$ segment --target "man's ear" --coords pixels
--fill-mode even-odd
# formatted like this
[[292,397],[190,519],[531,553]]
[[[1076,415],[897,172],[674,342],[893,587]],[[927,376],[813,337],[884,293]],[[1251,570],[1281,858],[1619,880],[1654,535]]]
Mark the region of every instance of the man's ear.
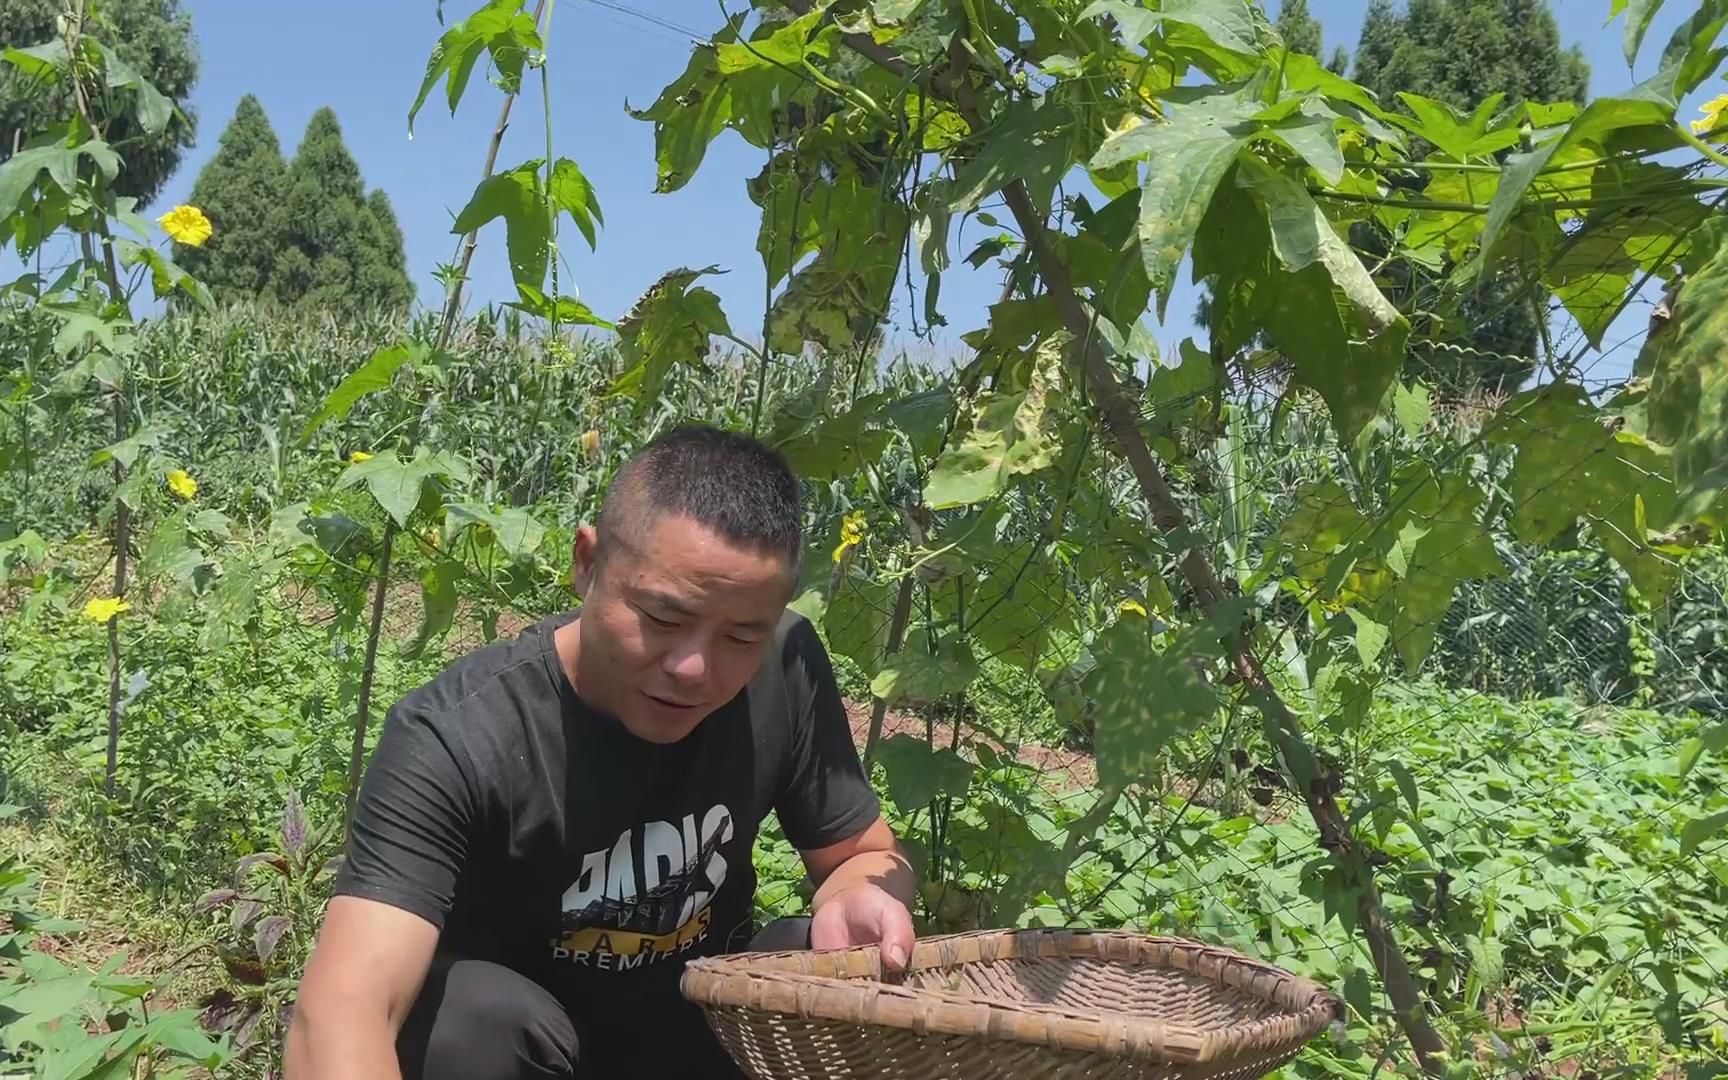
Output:
[[598,545],[597,531],[590,525],[582,525],[576,532],[573,543],[572,560],[572,586],[578,597],[585,597],[591,589],[597,569]]

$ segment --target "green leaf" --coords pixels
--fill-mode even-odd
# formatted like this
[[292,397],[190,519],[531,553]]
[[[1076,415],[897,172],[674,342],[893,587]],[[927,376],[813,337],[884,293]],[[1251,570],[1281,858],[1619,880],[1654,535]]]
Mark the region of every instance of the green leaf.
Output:
[[659,397],[664,378],[673,364],[681,362],[699,368],[709,352],[711,335],[731,335],[730,327],[716,295],[705,288],[691,287],[699,277],[720,271],[712,266],[701,269],[680,268],[666,273],[646,292],[618,324],[619,352],[627,368],[611,386],[610,393],[635,396],[639,413],[653,405]]
[[1501,181],[1490,204],[1480,244],[1482,265],[1485,271],[1505,230],[1544,168],[1564,151],[1583,144],[1598,143],[1606,136],[1628,128],[1649,126],[1666,127],[1672,123],[1677,107],[1674,82],[1678,72],[1669,68],[1620,97],[1597,98],[1559,135],[1534,150],[1509,157],[1503,169]]
[[1708,728],[1696,738],[1688,742],[1679,761],[1678,772],[1681,776],[1687,775],[1705,753],[1719,753],[1728,748],[1728,721],[1721,721]]
[[937,387],[917,392],[886,405],[882,410],[884,418],[902,431],[921,455],[928,456],[935,453],[941,442],[943,432],[954,403],[952,391],[945,387]]
[[966,591],[966,628],[991,657],[1027,670],[1044,658],[1049,637],[1073,630],[1070,593],[1059,569],[1047,552],[1028,543],[992,551],[987,558],[990,571]]
[[851,243],[838,242],[795,273],[785,289],[774,300],[769,317],[769,348],[778,353],[797,354],[806,342],[815,342],[831,353],[844,352],[872,339],[887,316],[907,223],[902,211],[884,211],[885,221],[877,228],[874,212],[858,223],[865,232]]
[[42,44],[25,48],[7,47],[0,51],[0,59],[16,68],[24,76],[47,83],[58,82],[70,68],[70,59],[65,38],[56,37]]
[[403,528],[420,503],[428,483],[439,476],[463,484],[471,478],[466,465],[447,451],[430,452],[421,445],[409,461],[404,462],[393,450],[378,454],[372,458],[349,466],[338,480],[338,488],[346,488],[364,483],[380,506]]
[[1491,94],[1479,103],[1470,115],[1461,114],[1444,102],[1399,90],[1398,95],[1416,117],[1415,122],[1405,122],[1405,126],[1414,134],[1432,144],[1453,161],[1464,162],[1470,157],[1487,154],[1516,145],[1518,138],[1516,128],[1504,129],[1497,137],[1489,138],[1489,127],[1500,104],[1504,99],[1504,93]]
[[1398,382],[1393,389],[1394,412],[1406,435],[1413,439],[1419,438],[1432,420],[1431,397],[1428,387],[1418,382],[1408,386]]
[[448,107],[453,117],[481,52],[489,52],[500,74],[501,89],[509,95],[519,91],[521,74],[528,52],[540,49],[542,45],[532,17],[522,10],[522,0],[491,0],[466,19],[450,26],[435,45],[427,62],[421,86],[408,114],[408,130],[412,138],[415,117],[433,89],[441,79],[446,81]]
[[1380,333],[1397,327],[1404,321],[1394,306],[1385,298],[1358,257],[1336,231],[1304,186],[1277,172],[1253,155],[1245,155],[1242,160],[1241,183],[1259,199],[1267,215],[1275,251],[1286,269],[1296,273],[1317,262],[1324,266],[1338,289],[1362,315],[1371,332]]
[[1362,968],[1351,967],[1345,977],[1343,989],[1345,1000],[1364,1022],[1372,1022],[1374,995],[1370,978]]
[[1160,649],[1155,646],[1149,620],[1128,612],[1099,634],[1092,648],[1096,664],[1081,682],[1091,703],[1099,778],[1107,786],[1153,779],[1169,742],[1214,716],[1221,704],[1220,697],[1197,666],[1222,655],[1223,622],[1210,622],[1182,628]]
[[123,468],[130,469],[141,451],[146,448],[154,448],[159,446],[163,437],[167,434],[167,428],[152,424],[143,427],[127,438],[96,451],[92,456],[89,463],[92,467],[99,466],[111,460],[119,462]]
[[1015,100],[991,126],[979,134],[983,143],[971,153],[955,175],[948,209],[955,214],[969,214],[991,196],[1016,180],[1024,181],[1037,209],[1048,211],[1055,188],[1069,168],[1078,118],[1066,105],[1044,94]]
[[900,652],[891,657],[870,682],[871,694],[892,706],[932,704],[945,696],[965,690],[979,674],[979,666],[968,645],[950,638],[940,640],[938,650],[932,654],[926,635],[921,631],[910,635]]
[[1240,53],[1255,53],[1258,36],[1253,13],[1245,0],[1164,0],[1159,11],[1150,11],[1122,0],[1097,0],[1081,12],[1080,19],[1108,16],[1117,22],[1126,44],[1139,44],[1162,22],[1169,21],[1193,25],[1219,46]]
[[591,183],[574,162],[566,158],[560,158],[554,163],[549,189],[554,208],[569,213],[593,250],[596,244],[595,223],[605,223],[597,195]]
[[1177,273],[1216,191],[1239,154],[1256,132],[1251,121],[1262,105],[1244,90],[1210,93],[1183,104],[1173,101],[1166,106],[1167,121],[1145,123],[1108,137],[1088,164],[1094,170],[1103,170],[1130,160],[1146,159],[1146,174],[1141,186],[1139,236],[1147,274],[1158,297],[1158,317],[1163,320]]
[[150,267],[153,291],[159,300],[167,300],[172,293],[180,292],[190,297],[207,310],[213,306],[213,299],[207,287],[155,248],[121,237],[114,241],[121,265],[127,267],[142,265]]
[[981,503],[1002,490],[1013,476],[1036,472],[1053,464],[1058,448],[1053,433],[1051,394],[1060,390],[1061,352],[1067,336],[1055,335],[1041,351],[1042,361],[1034,369],[1030,385],[1022,393],[1002,394],[991,391],[981,393],[973,407],[970,423],[963,435],[938,458],[929,475],[923,493],[925,503],[934,510]]
[[303,448],[316,431],[328,422],[345,418],[359,400],[368,394],[387,388],[400,368],[406,363],[424,358],[426,350],[422,344],[401,342],[376,349],[362,366],[343,379],[327,396],[302,430],[299,442]]
[[1704,843],[1728,826],[1728,810],[1704,817],[1688,820],[1681,830],[1681,849],[1683,855],[1691,855]]
[[1355,625],[1355,645],[1362,664],[1365,668],[1372,669],[1388,641],[1389,635],[1386,627],[1353,608],[1345,611]]
[[894,599],[889,588],[849,574],[837,583],[829,599],[823,623],[824,634],[832,651],[855,662],[868,674],[877,671],[883,660],[889,621]]
[[173,106],[157,87],[105,45],[97,42],[97,47],[104,62],[107,87],[133,90],[134,96],[134,112],[144,133],[155,136],[164,130],[172,116]]
[[452,234],[465,235],[498,218],[504,218],[506,229],[506,246],[515,284],[540,288],[546,276],[549,255],[550,221],[543,193],[539,161],[530,161],[484,180],[477,186],[467,205],[458,214],[451,228]]
[[1728,365],[1723,362],[1728,340],[1728,225],[1714,218],[1694,238],[1695,258],[1703,264],[1688,274],[1676,296],[1670,322],[1650,338],[1637,361],[1634,373],[1649,378],[1649,437],[1672,448],[1680,517],[1719,522],[1714,508],[1728,484]]
[[449,631],[460,599],[458,588],[464,573],[462,564],[448,559],[441,559],[421,573],[422,599],[422,611],[420,624],[414,640],[404,648],[404,656],[414,659],[423,655],[426,646]]
[[1618,15],[1623,8],[1626,13],[1623,40],[1623,51],[1625,60],[1629,68],[1635,65],[1637,56],[1651,24],[1665,0],[1615,0],[1614,15]]
[[668,193],[682,188],[699,168],[709,144],[725,129],[737,130],[752,146],[767,148],[783,136],[788,103],[796,99],[809,103],[813,92],[803,61],[827,58],[838,36],[838,28],[830,22],[811,36],[810,29],[822,21],[826,11],[819,6],[794,21],[774,27],[767,35],[743,44],[737,35],[746,15],[730,15],[726,25],[705,44],[694,49],[685,71],[646,109],[625,108],[629,116],[654,123],[657,166],[656,193]]
[[0,1024],[0,1036],[6,1045],[16,1046],[26,1042],[40,1042],[45,1027],[63,1019],[76,1019],[71,1016],[92,993],[93,981],[89,974],[68,974],[36,981],[5,998],[4,1011],[9,1018]]
[[532,285],[517,284],[519,300],[507,305],[538,317],[564,325],[593,325],[608,329],[617,329],[614,324],[595,313],[584,303],[572,297],[560,296],[553,300]]
[[815,481],[831,480],[861,471],[866,463],[878,460],[891,441],[891,433],[874,425],[882,418],[882,394],[862,396],[845,412],[810,426],[801,426],[796,434],[784,439],[771,440],[801,477]]
[[1507,481],[1512,499],[1513,534],[1524,543],[1546,544],[1581,518],[1589,521],[1598,540],[1627,573],[1640,593],[1653,600],[1665,595],[1675,576],[1671,560],[1651,550],[1646,530],[1667,528],[1673,522],[1677,505],[1672,454],[1628,430],[1611,430],[1583,387],[1562,382],[1526,391],[1507,401],[1488,436],[1490,443],[1517,446],[1517,456]]
[[933,750],[926,742],[908,734],[896,734],[881,742],[877,749],[877,759],[882,765],[886,774],[888,794],[898,808],[907,813],[927,806],[939,796],[964,797],[973,773],[973,766],[950,749]]
[[1267,132],[1304,158],[1327,184],[1336,186],[1341,182],[1345,169],[1345,161],[1335,127],[1336,115],[1327,110],[1328,115],[1302,115],[1290,118],[1268,128]]
[[466,529],[479,527],[489,532],[504,552],[512,558],[520,558],[537,550],[545,534],[545,528],[525,509],[515,506],[498,512],[477,503],[451,503],[445,509],[444,537],[446,546],[450,546]]

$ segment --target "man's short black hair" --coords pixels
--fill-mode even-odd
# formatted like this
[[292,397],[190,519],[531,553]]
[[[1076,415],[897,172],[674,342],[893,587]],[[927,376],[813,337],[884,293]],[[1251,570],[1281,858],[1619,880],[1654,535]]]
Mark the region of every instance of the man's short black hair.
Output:
[[794,577],[799,572],[803,543],[801,490],[796,474],[782,455],[753,437],[707,425],[685,425],[664,433],[636,451],[616,475],[602,503],[597,528],[601,560],[611,539],[634,545],[654,518],[665,513],[681,514],[703,524],[731,542],[785,557]]

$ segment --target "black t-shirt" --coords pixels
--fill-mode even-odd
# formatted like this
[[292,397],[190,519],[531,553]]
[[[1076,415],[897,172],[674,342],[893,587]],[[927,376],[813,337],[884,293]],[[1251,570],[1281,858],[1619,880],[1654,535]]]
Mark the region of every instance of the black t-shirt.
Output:
[[574,610],[545,618],[515,638],[496,641],[458,660],[435,679],[405,696],[389,711],[360,792],[349,849],[334,891],[403,907],[441,927],[440,953],[505,963],[548,987],[584,1029],[603,1040],[609,1032],[671,1031],[700,1019],[677,992],[685,959],[741,949],[755,932],[753,847],[760,821],[772,810],[791,844],[808,850],[846,839],[874,820],[879,808],[855,749],[828,656],[809,621],[787,611],[752,683],[678,744],[658,745],[639,740],[579,699],[559,665],[552,631],[579,615]]

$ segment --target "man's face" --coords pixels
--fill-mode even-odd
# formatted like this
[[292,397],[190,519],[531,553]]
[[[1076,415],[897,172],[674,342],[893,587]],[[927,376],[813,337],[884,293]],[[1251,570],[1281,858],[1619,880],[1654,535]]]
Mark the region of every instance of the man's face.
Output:
[[791,594],[790,566],[783,558],[737,546],[682,514],[652,517],[634,545],[611,539],[603,567],[595,565],[597,538],[589,527],[579,532],[575,547],[575,585],[583,597],[576,662],[577,690],[590,705],[616,716],[631,734],[661,744],[680,741],[714,710],[734,697],[756,673]]

